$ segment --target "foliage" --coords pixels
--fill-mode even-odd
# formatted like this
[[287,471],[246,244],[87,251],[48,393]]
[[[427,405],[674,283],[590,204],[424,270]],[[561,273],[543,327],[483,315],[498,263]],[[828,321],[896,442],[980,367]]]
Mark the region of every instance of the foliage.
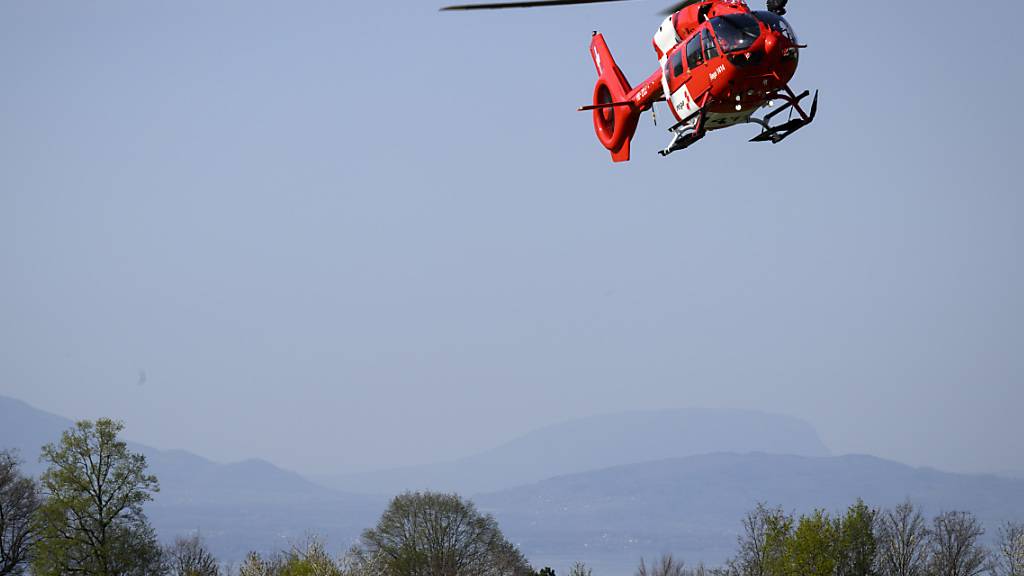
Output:
[[792,576],[832,576],[836,566],[837,531],[836,526],[824,510],[817,510],[809,516],[802,516],[792,536],[785,541],[786,556],[785,567],[780,573]]
[[552,568],[548,567],[543,567],[540,571],[536,573],[536,576],[556,576],[555,572]]
[[63,434],[58,444],[45,445],[41,459],[50,465],[40,479],[47,498],[39,509],[40,537],[33,563],[33,573],[39,576],[63,576],[69,574],[86,574],[90,576],[144,576],[161,573],[162,552],[141,507],[158,489],[157,478],[146,474],[145,456],[130,452],[125,443],[117,438],[124,425],[105,418],[95,422],[81,421]]
[[40,503],[40,498],[37,485],[32,479],[21,474],[18,460],[14,453],[0,450],[0,576],[20,576],[30,561],[30,557],[37,535],[33,520]]
[[856,503],[849,508],[844,516],[840,519],[837,531],[836,565],[835,571],[836,576],[874,576],[878,546],[875,534],[878,512],[868,507],[862,500],[858,499]]
[[492,516],[480,514],[472,503],[453,494],[421,493],[404,493],[394,498],[375,528],[364,531],[362,540],[366,555],[379,559],[381,571],[391,576],[525,576],[533,573],[532,569],[515,547],[506,541]]

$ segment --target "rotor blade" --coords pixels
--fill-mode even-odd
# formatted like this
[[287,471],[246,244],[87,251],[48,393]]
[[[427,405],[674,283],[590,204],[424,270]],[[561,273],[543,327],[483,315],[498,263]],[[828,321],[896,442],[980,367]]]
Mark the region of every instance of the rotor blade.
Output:
[[667,16],[684,9],[691,5],[701,2],[703,0],[684,0],[677,2],[670,7],[660,12],[663,15]]
[[632,0],[528,0],[524,1],[471,4],[466,4],[447,6],[440,9],[442,11],[490,10],[497,9],[526,8],[556,6],[600,3],[630,1]]

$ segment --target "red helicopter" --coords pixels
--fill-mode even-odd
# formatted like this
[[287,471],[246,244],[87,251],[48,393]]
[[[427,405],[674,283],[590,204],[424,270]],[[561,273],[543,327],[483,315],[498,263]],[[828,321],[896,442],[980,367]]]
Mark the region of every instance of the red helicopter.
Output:
[[[599,140],[610,152],[614,163],[630,160],[630,147],[641,113],[650,109],[654,115],[654,103],[664,98],[677,122],[669,129],[673,140],[659,153],[663,156],[690,146],[711,131],[745,123],[758,124],[762,131],[750,141],[778,143],[813,120],[816,113],[818,96],[816,91],[808,114],[800,105],[810,91],[795,95],[788,84],[795,74],[801,47],[793,30],[785,18],[787,0],[767,0],[767,11],[752,11],[743,0],[683,0],[665,13],[669,14],[654,36],[653,44],[660,63],[659,70],[633,88],[616,63],[602,35],[594,31],[590,49],[598,74],[591,105],[580,107],[580,111],[593,111],[594,127]],[[627,0],[532,0],[528,1],[446,6],[440,10],[483,10],[613,2]],[[788,120],[772,125],[773,120],[788,109]],[[763,108],[774,108],[758,118],[753,115]]]

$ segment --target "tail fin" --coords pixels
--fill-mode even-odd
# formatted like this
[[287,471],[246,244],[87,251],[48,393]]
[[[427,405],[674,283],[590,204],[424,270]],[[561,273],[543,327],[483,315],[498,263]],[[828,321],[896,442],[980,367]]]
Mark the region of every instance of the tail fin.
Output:
[[617,65],[602,35],[595,32],[592,40],[590,51],[598,73],[598,78],[594,91],[594,105],[593,114],[595,130],[599,140],[610,152],[614,162],[621,162],[630,160],[630,144],[638,123],[641,110],[628,99],[631,88],[626,78]]

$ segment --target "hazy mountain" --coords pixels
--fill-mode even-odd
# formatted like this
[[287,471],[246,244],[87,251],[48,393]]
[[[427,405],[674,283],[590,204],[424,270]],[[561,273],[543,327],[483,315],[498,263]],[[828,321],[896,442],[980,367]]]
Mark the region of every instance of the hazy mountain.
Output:
[[554,476],[631,463],[716,452],[758,452],[815,456],[829,455],[829,451],[809,424],[793,418],[750,411],[695,409],[618,413],[575,420],[542,428],[488,451],[459,460],[431,465],[401,468],[361,474],[314,478],[330,487],[357,492],[392,494],[406,490],[427,489],[459,492],[466,494],[498,490],[537,481]]
[[840,511],[861,497],[871,506],[888,507],[910,497],[930,514],[946,510],[970,510],[979,516],[993,532],[1003,520],[1024,520],[1024,481],[990,476],[959,475],[908,466],[867,456],[811,457],[759,454],[714,454],[629,465],[550,479],[531,485],[476,497],[479,508],[495,513],[504,531],[536,563],[566,568],[573,560],[584,560],[608,574],[631,573],[640,557],[672,552],[692,563],[702,560],[716,565],[733,554],[742,516],[759,502],[783,506],[787,511],[807,512],[817,507]]
[[[162,540],[171,540],[177,535],[199,530],[222,560],[237,561],[249,550],[277,550],[310,534],[321,535],[333,545],[342,548],[359,536],[360,531],[376,522],[386,503],[384,498],[340,493],[313,483],[296,474],[258,459],[223,465],[182,450],[160,450],[130,442],[130,449],[146,455],[150,471],[159,478],[161,489],[154,501],[146,506],[147,513]],[[73,421],[35,409],[21,401],[0,396],[0,448],[15,448],[20,452],[26,473],[37,475],[45,468],[37,460],[43,444],[59,441],[61,433],[73,425]]]

